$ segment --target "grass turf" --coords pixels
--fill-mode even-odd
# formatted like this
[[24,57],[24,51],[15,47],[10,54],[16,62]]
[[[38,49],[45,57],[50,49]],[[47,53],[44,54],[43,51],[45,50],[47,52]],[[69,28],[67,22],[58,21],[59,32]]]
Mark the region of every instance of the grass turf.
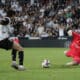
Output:
[[[24,51],[25,51],[25,55],[24,66],[26,67],[26,71],[17,71],[10,67],[11,63],[11,51],[7,51],[0,49],[0,80],[79,80],[80,78],[80,66],[69,67],[65,67],[64,64],[72,59],[65,57],[64,53],[63,55],[64,50],[67,50],[64,48],[25,48]],[[49,59],[51,63],[51,67],[49,68],[43,69],[41,66],[42,59],[43,60],[45,59]]]

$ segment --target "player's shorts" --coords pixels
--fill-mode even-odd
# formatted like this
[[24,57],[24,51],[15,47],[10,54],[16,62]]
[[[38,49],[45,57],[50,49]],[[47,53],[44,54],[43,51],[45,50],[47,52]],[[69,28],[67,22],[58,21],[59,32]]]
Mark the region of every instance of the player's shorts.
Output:
[[0,48],[5,49],[7,50],[12,49],[13,45],[13,41],[12,41],[7,38],[5,39],[0,41]]

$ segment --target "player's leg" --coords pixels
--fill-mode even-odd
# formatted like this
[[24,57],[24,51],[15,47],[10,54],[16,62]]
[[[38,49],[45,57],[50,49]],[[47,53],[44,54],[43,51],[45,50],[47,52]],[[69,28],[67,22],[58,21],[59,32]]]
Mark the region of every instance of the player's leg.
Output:
[[16,49],[18,51],[19,57],[19,64],[18,69],[20,70],[24,70],[23,61],[24,63],[24,53],[23,49],[20,44],[19,44],[15,42],[13,44],[13,49]]
[[[74,54],[76,53],[75,49],[71,49],[68,51],[64,51],[64,54],[68,57],[72,57],[70,58],[76,59],[74,57],[76,56]],[[76,60],[72,60],[71,62],[66,63],[66,66],[69,66],[78,65],[78,62]]]
[[19,60],[19,68],[20,70],[24,69],[23,63],[24,59],[24,51],[20,51],[18,52]]
[[66,66],[75,66],[79,65],[79,63],[73,60],[73,61],[66,63]]
[[16,56],[17,50],[16,49],[12,49],[12,54],[11,52],[12,57],[12,61],[16,61],[16,58],[17,54]]
[[78,56],[74,56],[72,61],[67,63],[66,65],[68,66],[72,66],[79,65],[80,63],[80,57]]
[[[11,56],[12,54],[12,65],[10,66],[17,68],[15,67],[19,65],[16,63],[17,50],[16,49],[12,49]],[[11,40],[14,42],[19,43],[19,39],[16,37],[11,37]]]
[[72,61],[67,63],[66,66],[76,66],[80,64],[80,57],[76,56],[72,57],[73,60]]
[[17,68],[17,66],[18,66],[16,62],[17,50],[16,49],[12,49],[11,55],[12,57],[12,65],[10,66]]
[[[0,42],[0,48],[7,49],[5,50],[13,49],[19,52],[19,66],[13,67],[14,68],[20,70],[24,70],[25,69],[23,65],[24,57],[24,53],[23,49],[20,45],[20,44],[17,43],[8,39],[8,38],[5,39]],[[12,54],[15,54],[15,51],[13,51]],[[16,58],[12,59],[15,60],[15,59]]]

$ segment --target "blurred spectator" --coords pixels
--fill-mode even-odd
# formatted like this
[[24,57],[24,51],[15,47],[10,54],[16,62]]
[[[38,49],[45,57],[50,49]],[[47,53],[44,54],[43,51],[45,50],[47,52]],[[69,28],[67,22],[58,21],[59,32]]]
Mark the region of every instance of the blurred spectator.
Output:
[[[0,7],[0,18],[7,16],[11,18],[11,23],[12,23],[11,25],[13,29],[11,30],[14,30],[12,34],[14,35],[15,34],[20,37],[29,37],[27,38],[34,37],[41,37],[39,38],[46,37],[52,37],[53,39],[55,38],[64,37],[68,37],[65,34],[67,29],[69,28],[78,29],[79,29],[80,25],[80,5],[79,0],[34,0],[34,2],[30,4],[30,0],[1,0]],[[11,17],[12,13],[13,13],[16,15]]]

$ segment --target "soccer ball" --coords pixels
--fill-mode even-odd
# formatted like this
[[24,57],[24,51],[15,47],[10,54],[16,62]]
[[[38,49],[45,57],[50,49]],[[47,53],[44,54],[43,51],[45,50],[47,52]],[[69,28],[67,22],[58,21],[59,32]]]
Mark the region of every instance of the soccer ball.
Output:
[[42,63],[42,68],[49,68],[50,66],[50,61],[48,59],[44,59]]

